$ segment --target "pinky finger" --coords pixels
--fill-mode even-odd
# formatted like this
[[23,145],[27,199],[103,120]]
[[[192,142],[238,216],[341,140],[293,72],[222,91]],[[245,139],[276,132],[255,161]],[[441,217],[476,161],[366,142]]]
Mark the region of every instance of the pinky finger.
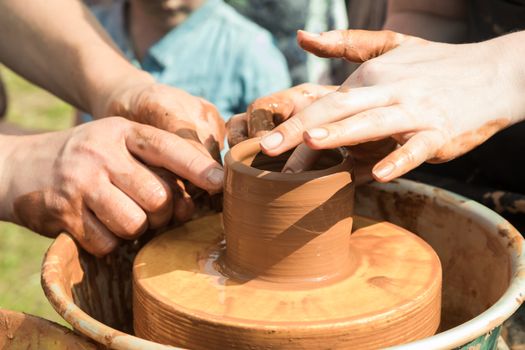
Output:
[[375,179],[380,182],[387,182],[401,176],[415,168],[434,156],[434,155],[442,144],[441,135],[434,131],[424,131],[416,134],[412,137],[402,146],[394,151],[374,166],[372,174]]

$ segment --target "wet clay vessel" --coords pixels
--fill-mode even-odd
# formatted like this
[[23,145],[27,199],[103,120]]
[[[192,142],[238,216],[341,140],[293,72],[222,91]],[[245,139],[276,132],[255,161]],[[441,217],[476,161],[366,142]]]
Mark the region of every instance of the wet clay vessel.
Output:
[[93,350],[102,349],[102,347],[64,327],[47,320],[34,316],[10,310],[0,309],[0,350],[24,350],[35,349],[58,350]]
[[137,255],[133,268],[133,298],[134,328],[137,336],[160,343],[195,349],[237,348],[266,349],[300,349],[311,348],[374,349],[408,342],[430,336],[437,331],[440,321],[441,295],[441,267],[438,256],[421,238],[393,224],[356,217],[352,235],[353,185],[350,158],[341,150],[326,151],[312,170],[299,174],[284,174],[279,172],[288,157],[269,158],[261,155],[257,140],[248,140],[234,147],[226,157],[226,178],[223,215],[215,215],[196,220],[153,239]]

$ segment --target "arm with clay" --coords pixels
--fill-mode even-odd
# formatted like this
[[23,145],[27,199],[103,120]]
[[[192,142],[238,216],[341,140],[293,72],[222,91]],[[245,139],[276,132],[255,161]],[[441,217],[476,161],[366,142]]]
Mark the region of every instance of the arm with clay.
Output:
[[[202,152],[176,135],[147,125],[133,122],[117,117],[110,117],[63,131],[24,136],[14,136],[0,135],[0,167],[1,171],[0,194],[0,220],[10,221],[25,226],[38,233],[52,237],[61,232],[68,232],[89,252],[98,256],[104,255],[114,249],[120,239],[134,239],[148,228],[163,227],[174,216],[179,220],[188,220],[175,205],[187,200],[169,189],[177,176],[190,179],[199,187],[218,192],[222,186],[222,168],[207,156],[208,161],[198,161],[202,156]],[[149,167],[164,169],[164,172],[152,172]]]
[[[126,60],[85,6],[78,0],[29,1],[6,0],[0,2],[0,61],[29,80],[46,89],[78,108],[92,114],[97,118],[116,115],[160,128],[190,139],[194,146],[203,149],[201,142],[217,157],[224,138],[224,124],[214,106],[181,90],[160,84],[156,84],[150,75],[136,68]],[[68,14],[57,21],[57,16],[64,13]]]
[[[180,91],[155,84],[150,76],[136,69],[123,58],[96,24],[91,16],[79,1],[57,0],[48,2],[7,0],[0,2],[0,60],[10,68],[76,106],[103,117],[115,112],[144,123],[137,123],[121,118],[107,118],[65,131],[27,136],[0,136],[0,164],[2,171],[0,219],[12,221],[51,237],[64,230],[73,235],[85,249],[97,255],[103,255],[114,248],[119,238],[134,238],[148,227],[156,228],[165,224],[174,216],[181,221],[191,218],[193,205],[179,177],[187,179],[197,186],[210,192],[221,191],[223,175],[222,167],[210,157],[200,142],[217,143],[214,132],[223,133],[223,127],[214,108],[202,101]],[[61,22],[55,21],[58,13],[68,13]],[[160,114],[165,117],[155,119]]]

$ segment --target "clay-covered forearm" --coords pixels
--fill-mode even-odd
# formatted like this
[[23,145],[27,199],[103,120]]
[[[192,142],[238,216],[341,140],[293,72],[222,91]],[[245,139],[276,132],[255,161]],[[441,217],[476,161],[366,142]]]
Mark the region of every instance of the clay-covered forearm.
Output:
[[454,43],[461,43],[467,41],[467,4],[465,0],[446,0],[437,2],[430,0],[389,0],[388,4],[387,17],[384,25],[384,29],[424,38],[432,41]]
[[102,94],[107,94],[121,80],[144,75],[128,63],[84,5],[79,0],[54,0],[48,1],[28,0],[24,1],[12,0],[0,1],[0,61],[29,80],[51,92],[80,109],[93,113]]

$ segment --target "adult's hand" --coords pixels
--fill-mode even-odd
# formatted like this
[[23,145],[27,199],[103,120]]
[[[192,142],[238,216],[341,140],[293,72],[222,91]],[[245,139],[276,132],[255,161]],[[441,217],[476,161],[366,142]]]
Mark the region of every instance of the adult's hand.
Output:
[[62,231],[67,231],[88,251],[99,256],[105,255],[115,247],[119,239],[134,239],[148,227],[155,228],[166,224],[173,216],[171,185],[147,167],[163,169],[189,180],[196,185],[211,192],[220,191],[222,186],[222,169],[219,164],[179,136],[150,126],[129,121],[123,118],[113,117],[93,122],[65,131],[20,137],[6,136],[2,137],[4,164],[2,168],[3,184],[1,196],[4,205],[0,213],[2,219],[15,222],[47,236],[53,236]]
[[115,86],[110,85],[109,91],[100,90],[95,105],[91,107],[97,118],[116,115],[124,117],[130,120],[153,126],[173,133],[189,141],[206,154],[210,154],[215,160],[220,160],[220,149],[222,149],[225,135],[225,124],[215,106],[203,99],[191,95],[182,90],[162,84],[155,83],[149,76],[142,76],[126,81],[121,81]]
[[[293,116],[320,98],[336,90],[336,86],[324,86],[306,83],[276,93],[256,100],[249,106],[247,112],[232,117],[228,123],[228,140],[230,147],[249,138],[263,136],[279,125]],[[354,160],[356,180],[357,184],[365,183],[372,178],[369,176],[372,166],[395,148],[395,142],[391,139],[380,140],[349,147]],[[296,173],[309,169],[318,158],[319,152],[308,147],[304,144],[300,144],[281,171]]]
[[373,169],[373,176],[379,181],[388,181],[402,175],[424,162],[444,162],[464,154],[500,130],[525,118],[525,100],[522,95],[525,88],[525,72],[520,59],[525,53],[525,32],[519,32],[482,43],[455,45],[437,43],[389,31],[376,32],[349,30],[328,32],[320,35],[299,32],[298,41],[303,48],[321,57],[343,58],[354,62],[364,62],[337,91],[325,95],[277,127],[263,138],[261,144],[265,153],[275,156],[304,142],[312,149],[320,149],[354,145],[393,137],[400,146],[377,163]]
[[[222,149],[225,135],[225,125],[223,120],[215,107],[204,99],[193,96],[179,89],[136,77],[131,80],[121,82],[109,91],[99,90],[100,98],[96,99],[97,103],[93,108],[98,117],[118,115],[137,122],[150,125],[177,135],[207,156],[221,163],[220,150]],[[207,192],[195,186],[185,178],[175,177],[167,172],[161,172],[170,179],[169,183],[173,192],[179,194],[175,204],[175,209],[179,216],[184,221],[192,217],[196,209],[212,206],[213,201]]]

